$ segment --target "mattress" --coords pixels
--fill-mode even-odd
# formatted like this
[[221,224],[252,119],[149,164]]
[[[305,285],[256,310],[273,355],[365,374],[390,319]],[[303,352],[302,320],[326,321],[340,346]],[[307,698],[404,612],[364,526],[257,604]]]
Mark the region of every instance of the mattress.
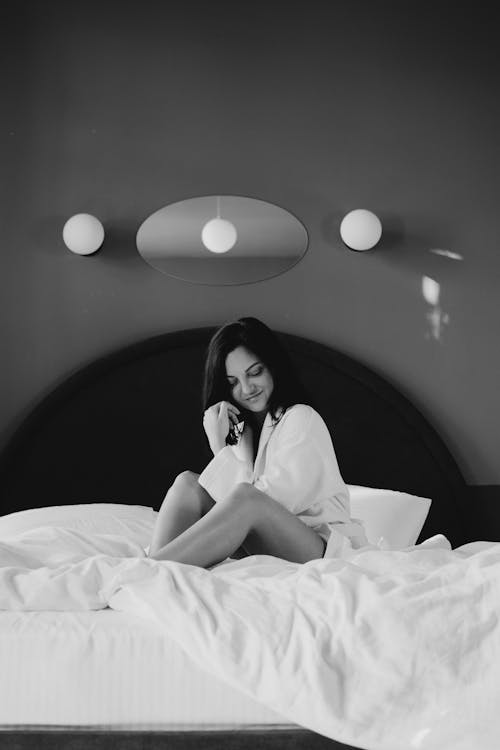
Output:
[[96,611],[54,612],[1,612],[0,617],[0,725],[104,726],[109,728],[168,729],[247,727],[295,727],[288,720],[200,669],[178,645],[155,625],[140,617],[110,609]]

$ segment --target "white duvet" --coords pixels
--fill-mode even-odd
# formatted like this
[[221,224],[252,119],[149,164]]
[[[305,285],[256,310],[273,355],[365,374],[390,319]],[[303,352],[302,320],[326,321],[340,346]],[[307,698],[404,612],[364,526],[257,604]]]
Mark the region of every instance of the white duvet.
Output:
[[91,535],[47,526],[0,542],[0,610],[84,610],[110,607],[140,615],[159,624],[201,666],[291,720],[322,734],[361,748],[388,750],[419,748],[427,750],[498,750],[500,743],[500,543],[476,543],[453,550],[443,536],[403,551],[359,550],[342,559],[316,560],[302,566],[265,555],[223,563],[209,571],[176,563],[154,561],[144,556],[143,548],[119,536]]

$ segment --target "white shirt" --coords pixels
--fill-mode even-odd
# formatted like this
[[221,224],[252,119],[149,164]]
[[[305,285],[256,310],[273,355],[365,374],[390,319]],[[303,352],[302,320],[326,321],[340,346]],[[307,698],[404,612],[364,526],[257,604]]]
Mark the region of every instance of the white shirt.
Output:
[[[253,462],[252,434],[249,425],[245,425],[238,444],[234,446],[226,446],[217,453],[199,477],[199,482],[216,502],[223,500],[239,482],[247,482],[268,495],[321,535],[331,545],[329,539],[333,531],[337,531],[342,537],[338,542],[350,540],[353,546],[362,546],[366,541],[361,523],[350,518],[349,491],[341,476],[331,437],[324,420],[312,407],[302,404],[296,404],[286,410],[275,425],[269,412],[262,427],[256,458]],[[331,548],[329,556],[336,553]]]

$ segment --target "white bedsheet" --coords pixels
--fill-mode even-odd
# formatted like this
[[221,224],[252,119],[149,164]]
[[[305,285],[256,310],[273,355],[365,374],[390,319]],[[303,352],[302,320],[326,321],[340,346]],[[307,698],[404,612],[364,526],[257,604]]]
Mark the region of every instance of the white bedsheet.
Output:
[[44,528],[0,544],[0,608],[14,610],[81,610],[111,608],[138,615],[163,628],[200,666],[293,721],[337,740],[371,750],[399,750],[403,747],[446,750],[498,750],[500,734],[500,544],[478,543],[452,551],[444,536],[404,551],[359,550],[341,559],[316,560],[301,566],[266,556],[257,556],[225,564],[208,571],[191,566],[145,559],[143,549],[117,537],[91,537],[60,529]]
[[108,728],[159,729],[186,729],[232,727],[273,726],[286,724],[286,720],[251,698],[233,689],[226,683],[202,670],[160,626],[141,617],[109,609],[92,611],[40,612],[0,611],[0,725],[98,726]]

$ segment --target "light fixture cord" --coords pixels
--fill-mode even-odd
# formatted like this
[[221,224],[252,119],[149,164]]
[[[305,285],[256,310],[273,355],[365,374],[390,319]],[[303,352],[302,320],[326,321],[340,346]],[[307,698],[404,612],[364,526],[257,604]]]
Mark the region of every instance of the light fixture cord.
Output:
[[217,218],[220,219],[220,196],[218,196],[217,199]]

